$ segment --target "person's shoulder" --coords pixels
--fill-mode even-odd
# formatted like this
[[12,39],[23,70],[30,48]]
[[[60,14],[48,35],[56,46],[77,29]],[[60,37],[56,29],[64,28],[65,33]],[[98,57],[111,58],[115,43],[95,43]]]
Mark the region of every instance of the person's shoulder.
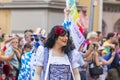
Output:
[[44,46],[40,45],[37,50],[37,52],[45,51],[44,50]]
[[12,46],[11,46],[7,47],[7,48],[5,52],[5,54],[8,54],[9,53],[10,55],[13,50],[14,50]]
[[37,48],[40,49],[44,49],[44,46],[41,45]]

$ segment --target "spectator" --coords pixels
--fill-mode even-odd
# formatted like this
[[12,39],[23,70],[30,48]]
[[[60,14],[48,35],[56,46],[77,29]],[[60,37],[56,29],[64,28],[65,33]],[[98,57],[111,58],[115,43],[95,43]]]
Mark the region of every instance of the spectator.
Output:
[[95,32],[98,34],[98,41],[101,47],[103,44],[103,37],[102,32],[98,31]]
[[[93,47],[93,50],[91,53],[93,55],[91,56],[91,61],[93,58],[94,62],[95,62],[96,66],[103,66],[103,74],[102,75],[90,75],[90,74],[88,74],[88,76],[87,76],[87,80],[93,80],[99,78],[99,80],[105,80],[106,77],[105,72],[106,72],[106,67],[104,66],[109,65],[110,63],[112,63],[113,60],[115,55],[115,52],[112,53],[112,55],[109,60],[107,61],[105,59],[102,58],[102,56],[101,56],[101,51],[100,51],[101,49],[99,49],[99,44],[98,43],[95,43],[93,42],[92,44],[90,44],[91,47]],[[100,76],[100,78],[99,77]],[[99,50],[98,49],[99,49]],[[89,72],[88,73],[89,73]]]
[[25,30],[24,33],[24,44],[29,43],[31,43],[31,36],[33,35],[33,31],[31,29],[29,30]]
[[[108,66],[108,70],[109,68],[108,73],[108,78],[112,80],[117,79],[115,80],[119,80],[120,78],[118,73],[120,72],[118,70],[117,72],[117,67],[120,66],[119,62],[120,64],[120,59],[118,54],[117,51],[119,48],[119,44],[117,42],[113,42],[113,43],[115,46],[115,48],[114,49],[110,49],[110,50],[112,53],[112,50],[116,52],[115,57],[111,64],[109,65]],[[111,53],[107,53],[109,54],[108,55],[109,57],[108,58],[111,56]],[[112,73],[111,74],[111,72],[112,72]],[[113,72],[114,72],[114,73],[113,74]]]
[[110,47],[114,46],[112,44],[112,42],[115,42],[116,38],[114,33],[108,33],[107,38],[107,39],[103,44],[104,47],[106,47],[105,50],[103,50],[102,54],[103,52],[103,56],[109,52],[110,51]]
[[31,78],[30,74],[31,76],[30,72],[31,74],[30,63],[31,57],[33,50],[30,49],[32,49],[32,45],[30,43],[26,43],[24,46],[24,54],[22,54],[21,59],[21,66],[18,78],[17,80],[25,80],[23,79],[28,80],[32,79]]
[[19,57],[16,55],[21,53],[19,52],[18,47],[18,38],[13,38],[15,39],[12,39],[10,44],[6,51],[5,52],[5,56],[8,56],[12,54],[13,53],[15,53],[13,57],[9,62],[8,60],[8,66],[9,64],[12,70],[11,71],[11,72],[14,76],[16,79],[18,76],[17,77],[19,70],[20,65],[19,67]]

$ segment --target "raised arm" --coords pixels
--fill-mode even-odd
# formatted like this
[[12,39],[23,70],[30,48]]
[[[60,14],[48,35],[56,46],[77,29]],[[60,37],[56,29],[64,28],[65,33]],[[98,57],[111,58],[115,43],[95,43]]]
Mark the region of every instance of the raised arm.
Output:
[[114,59],[115,55],[115,52],[113,52],[111,58],[107,61],[104,59],[103,58],[100,62],[98,58],[99,57],[98,53],[95,53],[95,61],[97,66],[103,65],[107,65],[111,64]]
[[70,9],[69,8],[65,8],[64,11],[64,16],[65,20],[70,20],[68,18],[70,11]]
[[111,64],[114,59],[116,53],[114,52],[113,52],[110,59],[107,61],[104,59],[102,61],[103,65],[107,65]]
[[14,55],[14,52],[12,52],[12,54],[8,56],[6,56],[0,55],[0,61],[7,61],[12,59]]

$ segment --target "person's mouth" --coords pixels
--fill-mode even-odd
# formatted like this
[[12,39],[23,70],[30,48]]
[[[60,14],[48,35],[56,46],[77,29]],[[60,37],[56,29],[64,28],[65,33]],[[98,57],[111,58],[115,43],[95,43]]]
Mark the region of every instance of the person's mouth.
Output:
[[66,41],[62,41],[65,43],[67,43],[67,40],[64,40]]

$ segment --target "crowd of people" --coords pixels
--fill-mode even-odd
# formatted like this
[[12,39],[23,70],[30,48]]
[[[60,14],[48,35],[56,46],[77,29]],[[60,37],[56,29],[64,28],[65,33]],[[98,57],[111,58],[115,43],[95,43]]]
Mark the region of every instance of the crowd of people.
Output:
[[[102,32],[98,31],[87,32],[84,32],[85,41],[80,45],[79,50],[76,49],[73,42],[68,29],[61,25],[55,25],[48,34],[47,36],[40,34],[36,34],[33,30],[29,29],[24,31],[24,36],[22,37],[18,35],[10,36],[6,36],[6,35],[2,33],[2,29],[0,29],[0,58],[0,80],[120,80],[120,33],[116,32],[111,32],[107,34],[108,35],[103,37]],[[90,71],[95,67],[96,65],[96,69],[94,72]],[[97,68],[100,70],[96,72]]]

